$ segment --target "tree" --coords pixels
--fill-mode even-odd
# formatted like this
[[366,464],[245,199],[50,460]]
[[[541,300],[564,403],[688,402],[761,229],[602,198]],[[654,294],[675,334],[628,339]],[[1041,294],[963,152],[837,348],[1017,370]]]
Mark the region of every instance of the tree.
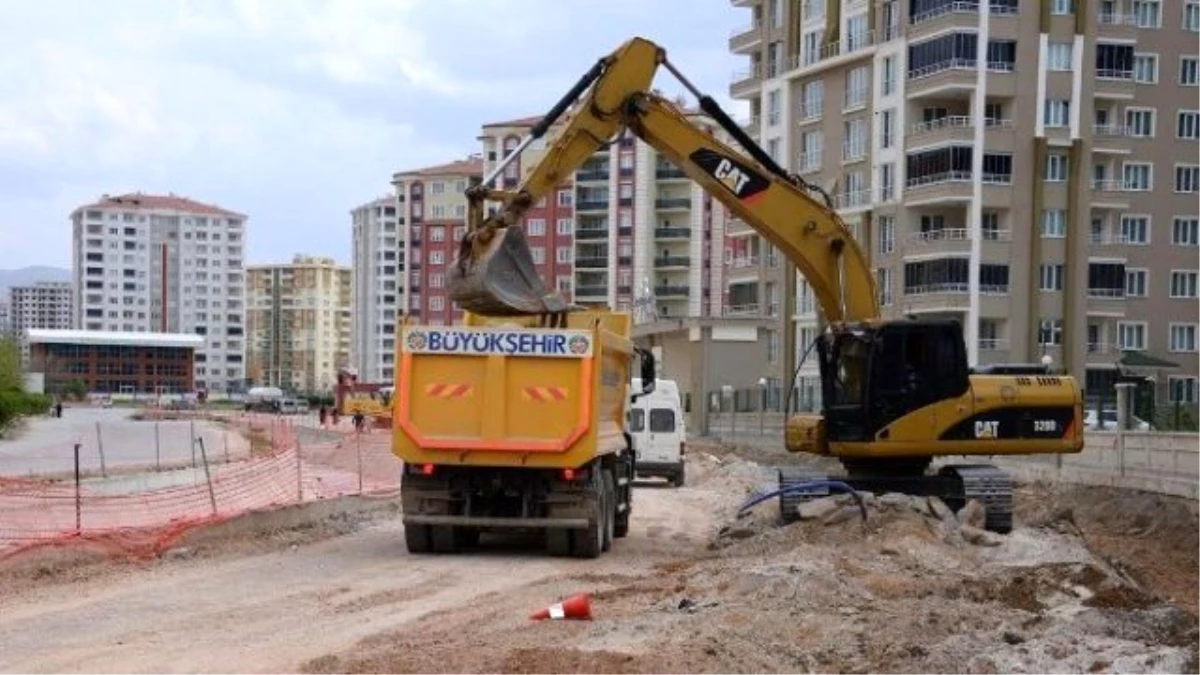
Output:
[[21,348],[19,340],[11,336],[2,336],[0,340],[0,391],[24,391],[24,382],[22,369]]

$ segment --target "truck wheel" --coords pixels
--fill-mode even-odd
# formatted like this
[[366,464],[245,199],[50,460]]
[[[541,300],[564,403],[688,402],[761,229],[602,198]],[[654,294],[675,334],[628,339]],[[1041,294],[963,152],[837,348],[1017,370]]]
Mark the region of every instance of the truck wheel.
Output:
[[459,546],[459,537],[454,526],[441,525],[431,526],[432,549],[438,553],[454,553],[458,552]]
[[589,488],[585,500],[588,525],[584,530],[572,530],[572,547],[574,556],[584,558],[598,558],[603,551],[607,516],[604,507],[603,480],[597,477]]
[[561,557],[569,556],[571,553],[572,531],[565,528],[552,528],[547,530],[546,535],[546,545],[548,553],[552,556]]
[[431,552],[431,540],[430,525],[409,524],[404,526],[406,547],[410,554],[422,554]]
[[611,548],[615,532],[615,522],[617,497],[614,478],[611,471],[606,470],[603,474],[603,495],[602,506],[604,514],[604,529],[603,550],[608,552]]

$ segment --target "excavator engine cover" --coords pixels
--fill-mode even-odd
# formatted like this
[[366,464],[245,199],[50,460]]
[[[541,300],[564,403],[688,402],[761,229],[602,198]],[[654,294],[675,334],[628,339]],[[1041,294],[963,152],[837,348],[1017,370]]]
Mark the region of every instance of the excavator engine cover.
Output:
[[463,310],[481,316],[508,316],[549,314],[567,311],[567,303],[559,294],[548,289],[542,279],[522,230],[516,227],[503,227],[493,232],[490,240],[485,243],[473,240],[465,248],[449,271],[447,283],[451,299]]

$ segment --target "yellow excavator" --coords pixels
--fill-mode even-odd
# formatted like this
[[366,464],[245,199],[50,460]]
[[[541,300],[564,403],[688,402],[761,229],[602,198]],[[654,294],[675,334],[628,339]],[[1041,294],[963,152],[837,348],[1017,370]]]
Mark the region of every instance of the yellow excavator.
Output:
[[[819,303],[824,325],[815,345],[822,385],[822,411],[818,414],[789,414],[785,434],[786,449],[839,459],[846,475],[833,477],[799,469],[780,469],[779,503],[785,522],[795,518],[798,503],[826,492],[831,477],[857,490],[938,496],[955,510],[972,498],[985,504],[987,529],[1004,533],[1012,528],[1012,489],[1009,474],[987,463],[946,464],[931,472],[934,457],[1079,453],[1083,449],[1082,394],[1075,378],[1050,373],[1044,365],[1020,365],[970,369],[961,324],[950,319],[881,318],[873,274],[866,258],[823,190],[784,170],[735,123],[710,96],[704,95],[667,60],[665,50],[647,39],[633,38],[599,61],[492,171],[468,189],[468,229],[448,280],[451,299],[468,312],[485,316],[541,316],[542,325],[562,325],[565,314],[576,309],[542,281],[519,225],[528,208],[572,176],[585,161],[626,129],[651,146],[772,244],[805,276]],[[660,65],[670,71],[699,102],[699,108],[723,128],[744,152],[717,139],[650,87]],[[543,157],[513,190],[498,190],[488,186],[529,145],[567,115]]]

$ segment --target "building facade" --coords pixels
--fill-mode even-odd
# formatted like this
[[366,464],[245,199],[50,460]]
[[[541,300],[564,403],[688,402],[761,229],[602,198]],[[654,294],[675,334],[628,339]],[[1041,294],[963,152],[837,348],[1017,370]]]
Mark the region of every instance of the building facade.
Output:
[[[724,268],[720,264],[725,222],[725,209],[650,146],[626,131],[609,146],[602,148],[528,212],[522,224],[544,278],[552,281],[560,292],[581,305],[594,305],[634,311],[639,320],[719,316],[721,311]],[[485,175],[514,150],[540,117],[484,125],[482,136]],[[562,124],[527,147],[497,180],[497,187],[515,188],[542,158]],[[705,116],[692,113],[688,119],[714,134],[715,125]]]
[[6,329],[21,339],[22,355],[24,361],[28,364],[29,346],[26,336],[30,329],[54,329],[59,330],[72,328],[74,317],[73,287],[70,282],[40,281],[30,285],[10,287],[7,314]]
[[193,334],[169,334],[150,332],[121,332],[69,330],[32,329],[27,332],[31,352],[29,370],[44,375],[45,392],[61,394],[70,391],[75,380],[82,381],[88,392],[131,395],[188,393],[197,390],[194,372],[196,366],[195,356],[205,343],[204,337]]
[[349,366],[351,335],[351,268],[337,265],[334,259],[297,255],[290,264],[247,266],[247,378],[253,386],[270,386],[303,393],[332,393],[337,381],[337,369]]
[[87,331],[183,333],[202,336],[204,344],[195,351],[195,387],[213,394],[234,393],[245,389],[245,290],[244,245],[246,215],[174,195],[134,194],[102,197],[98,202],[76,208],[71,215],[73,226],[74,292],[77,299],[74,325]]
[[393,360],[395,327],[402,304],[406,272],[401,260],[404,250],[402,242],[404,217],[398,214],[401,205],[394,196],[387,196],[359,206],[351,211],[352,227],[352,258],[351,365],[356,369],[360,382],[389,382],[394,376]]
[[[1079,378],[1091,394],[1106,392],[1132,351],[1179,365],[1149,369],[1159,401],[1197,401],[1197,194],[1200,188],[1197,40],[1200,10],[1196,1],[1122,0],[991,0],[987,2],[892,0],[868,3],[831,0],[734,0],[752,20],[729,38],[730,51],[747,57],[749,68],[735,75],[729,91],[752,108],[748,129],[778,161],[830,193],[839,211],[871,262],[884,315],[945,315],[962,320],[971,364],[1050,360]],[[772,252],[750,232],[733,260],[747,271],[730,276],[730,289],[743,305],[748,285],[783,284],[782,268],[761,263]],[[818,326],[812,297],[800,280],[790,313],[800,330],[796,348],[804,349]]]

